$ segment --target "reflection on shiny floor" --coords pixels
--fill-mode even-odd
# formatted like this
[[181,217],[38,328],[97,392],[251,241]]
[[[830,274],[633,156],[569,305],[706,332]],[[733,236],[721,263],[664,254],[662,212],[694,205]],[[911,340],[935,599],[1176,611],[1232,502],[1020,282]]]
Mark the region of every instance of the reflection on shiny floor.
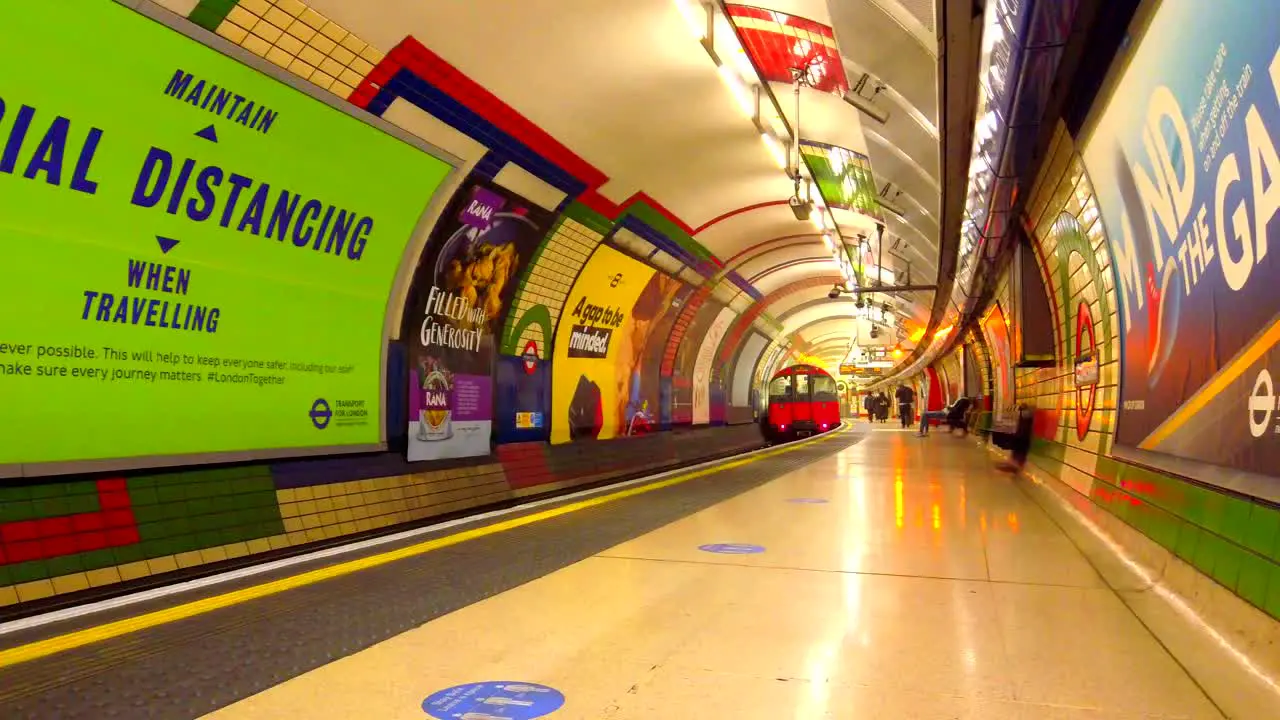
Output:
[[[1106,585],[1062,531],[1006,476],[992,472],[990,457],[962,439],[876,431],[860,443],[773,482],[504,594],[488,599],[214,713],[216,719],[424,718],[423,699],[438,690],[465,683],[498,680],[542,683],[563,692],[567,700],[551,719],[769,718],[1082,719],[1165,717],[1222,718],[1197,685]],[[764,546],[756,554],[719,554],[698,549],[714,542]],[[472,717],[524,717],[510,707]]]

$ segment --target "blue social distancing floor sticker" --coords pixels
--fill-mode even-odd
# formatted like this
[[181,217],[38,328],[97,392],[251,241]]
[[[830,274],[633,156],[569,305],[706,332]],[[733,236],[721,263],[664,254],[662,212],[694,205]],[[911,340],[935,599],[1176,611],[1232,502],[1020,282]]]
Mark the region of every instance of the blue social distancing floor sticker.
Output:
[[540,684],[514,681],[491,681],[456,686],[434,693],[424,700],[422,708],[430,717],[439,720],[531,720],[551,714],[562,707],[565,702],[565,696],[557,690]]
[[707,552],[723,554],[734,554],[738,555],[762,553],[766,549],[762,546],[749,544],[731,543],[704,544],[698,548],[701,550]]
[[787,502],[799,504],[824,504],[828,503],[828,499],[818,498],[791,498]]

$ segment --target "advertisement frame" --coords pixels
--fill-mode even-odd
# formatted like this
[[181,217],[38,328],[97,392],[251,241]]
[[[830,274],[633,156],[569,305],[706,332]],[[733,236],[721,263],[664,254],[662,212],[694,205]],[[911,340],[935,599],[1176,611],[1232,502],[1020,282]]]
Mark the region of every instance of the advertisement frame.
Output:
[[[1276,476],[1196,458],[1181,456],[1168,451],[1144,448],[1123,442],[1118,438],[1126,420],[1122,405],[1125,396],[1118,390],[1115,427],[1107,448],[1110,457],[1149,470],[1166,473],[1208,486],[1271,502],[1280,502],[1280,489]],[[1085,159],[1089,147],[1106,123],[1108,112],[1144,44],[1152,40],[1151,30],[1165,6],[1162,0],[1146,0],[1139,5],[1128,28],[1131,45],[1113,58],[1089,112],[1072,136],[1089,182],[1093,185],[1096,198],[1098,182],[1094,170]],[[1103,224],[1105,243],[1112,257],[1106,272],[1116,291],[1118,338],[1116,342],[1116,359],[1122,385],[1127,367],[1132,360],[1127,339],[1131,328],[1125,312],[1129,302],[1122,291],[1121,269],[1115,259],[1115,229],[1107,224],[1105,215],[1098,220]],[[1244,343],[1240,352],[1247,350],[1266,330],[1265,325],[1249,340]],[[1259,72],[1260,81],[1266,72]],[[1209,384],[1208,378],[1201,389]]]
[[460,158],[321,88],[189,21],[151,0],[132,2],[117,3],[125,10],[133,12],[162,27],[246,67],[286,87],[391,137],[450,166],[448,173],[430,197],[405,244],[404,255],[389,288],[388,308],[384,313],[383,338],[379,350],[379,391],[383,396],[378,419],[379,439],[377,443],[144,456],[87,460],[0,464],[0,479],[28,478],[87,473],[112,472],[187,465],[202,465],[387,451],[386,399],[388,340],[396,336],[390,325],[394,314],[390,308],[396,293],[412,275],[412,262],[406,267],[406,258],[422,246],[443,206],[453,196],[448,190],[456,186],[466,174]]
[[[431,227],[425,243],[416,259],[405,297],[400,331],[409,356],[407,459],[411,462],[446,460],[491,456],[498,410],[498,367],[503,364],[500,338],[522,284],[555,223],[555,213],[482,173],[473,171],[464,177]],[[498,295],[470,301],[469,311],[488,313],[488,300],[500,297],[496,315],[488,318],[473,353],[487,354],[488,362],[436,345],[426,347],[412,329],[419,326],[424,333],[429,320],[433,326],[457,328],[457,318],[442,317],[439,309],[429,311],[430,299],[439,289],[443,298],[461,290],[440,274],[448,263],[464,276],[471,272],[460,267],[457,243],[469,248],[479,245],[495,248],[493,232],[501,246],[497,253],[485,255],[493,266],[506,249],[514,261]],[[448,396],[454,398],[445,414],[445,425],[462,427],[461,435],[448,430],[444,436],[434,439],[414,435],[426,416],[415,417],[423,391],[418,374],[422,362],[441,362],[444,373],[458,381],[458,385],[449,385]],[[459,418],[455,394],[463,385],[464,377],[469,388],[489,400],[472,406],[473,417]]]
[[[568,355],[574,345],[560,336],[568,319],[572,331],[579,327],[572,318],[575,312],[573,298],[577,296],[581,305],[589,296],[582,286],[584,280],[600,270],[594,266],[603,253],[618,255],[617,259],[633,263],[649,273],[643,285],[633,298],[622,303],[628,310],[623,314],[625,320],[617,320],[610,330],[631,330],[635,321],[636,308],[655,277],[660,276],[687,289],[686,283],[625,248],[606,239],[597,245],[575,277],[555,327],[555,335],[551,346],[552,384],[550,396],[551,413],[549,424],[551,445],[566,445],[581,442],[608,442],[637,436],[626,432],[620,432],[624,425],[616,422],[611,426],[607,417],[603,417],[590,438],[575,438],[572,422],[565,419],[576,393],[566,393],[560,380],[564,373],[574,372],[565,366],[588,360],[615,360],[613,334],[609,333],[604,350],[578,348],[579,356]],[[607,308],[588,305],[588,317],[580,318],[579,322],[585,321],[586,330],[604,326],[589,318],[591,310],[607,310]],[[597,398],[599,411],[615,409],[619,406],[603,402],[603,392]],[[624,275],[619,271],[609,289],[615,288]],[[606,312],[604,323],[609,325],[612,312]],[[568,405],[561,405],[565,400],[561,393],[569,396]],[[644,363],[642,351],[636,362]],[[660,428],[655,432],[666,432],[666,428]],[[597,437],[607,431],[608,437]],[[584,374],[580,374],[581,378],[591,380]]]
[[[1007,410],[1017,410],[1017,386],[1011,335],[1008,316],[999,301],[993,301],[990,307],[979,319],[979,326],[983,334],[988,350],[991,384],[992,423],[1008,422],[1004,416]],[[998,370],[996,339],[987,326],[997,315],[1003,328],[1005,345],[1008,354],[1003,372]]]

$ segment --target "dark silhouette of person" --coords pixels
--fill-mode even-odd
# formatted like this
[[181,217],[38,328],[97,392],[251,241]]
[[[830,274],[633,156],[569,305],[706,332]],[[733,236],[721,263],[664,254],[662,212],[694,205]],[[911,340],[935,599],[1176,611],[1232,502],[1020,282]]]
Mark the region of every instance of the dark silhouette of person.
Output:
[[895,392],[895,395],[898,405],[900,419],[902,428],[909,428],[911,423],[914,418],[914,412],[915,392],[909,386],[900,385]]

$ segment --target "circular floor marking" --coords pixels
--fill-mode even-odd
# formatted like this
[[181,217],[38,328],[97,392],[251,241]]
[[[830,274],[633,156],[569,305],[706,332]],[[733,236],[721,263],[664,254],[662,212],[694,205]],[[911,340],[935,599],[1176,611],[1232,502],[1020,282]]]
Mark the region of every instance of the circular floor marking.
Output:
[[731,554],[738,555],[765,553],[765,548],[759,545],[735,543],[717,543],[713,544],[706,544],[699,547],[700,551],[722,554]]
[[422,708],[430,717],[439,720],[470,720],[474,718],[501,720],[531,720],[549,715],[562,707],[565,702],[565,696],[557,690],[540,684],[516,681],[489,681],[455,686],[434,693],[423,701]]

